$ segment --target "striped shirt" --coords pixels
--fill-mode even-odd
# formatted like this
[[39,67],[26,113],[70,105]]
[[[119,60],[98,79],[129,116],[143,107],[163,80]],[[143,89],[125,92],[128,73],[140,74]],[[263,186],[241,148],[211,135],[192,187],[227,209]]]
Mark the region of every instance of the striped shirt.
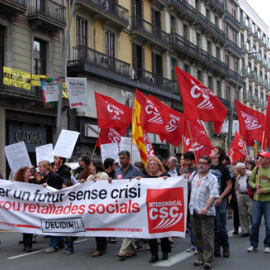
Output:
[[[197,214],[200,214],[201,209],[205,207],[206,207],[208,201],[210,197],[215,197],[216,199],[219,198],[218,183],[218,181],[215,175],[211,174],[210,172],[204,177],[200,179],[199,177],[199,173],[194,172],[189,178],[188,180],[191,186],[191,194],[189,207],[190,211],[190,214],[193,214],[195,209]],[[209,209],[206,215],[210,216],[214,216],[216,215],[215,208],[215,203],[213,203]]]

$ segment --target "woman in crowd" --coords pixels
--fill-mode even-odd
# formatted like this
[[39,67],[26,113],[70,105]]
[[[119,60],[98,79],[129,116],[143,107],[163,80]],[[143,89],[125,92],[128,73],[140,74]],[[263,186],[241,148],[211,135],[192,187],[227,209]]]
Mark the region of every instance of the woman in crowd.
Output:
[[[30,168],[27,166],[18,170],[15,176],[15,181],[17,181],[27,183],[33,183],[37,184],[38,183],[36,179],[32,176]],[[23,251],[30,252],[32,252],[32,242],[33,234],[29,234],[23,233],[23,242],[24,248],[23,246]]]
[[[147,178],[153,178],[162,177],[166,179],[171,176],[169,174],[165,173],[165,171],[164,167],[159,159],[155,156],[148,158],[146,168],[149,174],[150,175],[144,176]],[[159,260],[158,251],[158,243],[157,239],[149,239],[149,243],[151,254],[151,258],[148,262],[153,263]],[[161,240],[162,260],[167,260],[168,258],[168,253],[172,252],[171,251],[171,248],[170,243],[168,237],[167,237],[159,239]]]
[[[104,173],[104,168],[102,162],[98,160],[94,160],[90,162],[90,173],[92,173],[88,176],[86,181],[91,181],[95,182],[98,180],[107,180],[109,179],[109,175],[105,172]],[[96,248],[92,253],[92,257],[96,257],[101,256],[106,249],[107,242],[107,238],[105,237],[95,237],[96,241]],[[83,182],[82,179],[81,182]]]
[[254,171],[252,170],[254,169],[256,165],[254,161],[252,160],[248,160],[246,163],[246,169],[250,171]]

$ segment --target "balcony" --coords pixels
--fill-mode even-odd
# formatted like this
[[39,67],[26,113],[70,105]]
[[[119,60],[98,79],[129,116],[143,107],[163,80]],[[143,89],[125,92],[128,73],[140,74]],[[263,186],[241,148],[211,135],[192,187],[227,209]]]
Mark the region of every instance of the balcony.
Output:
[[254,32],[251,25],[248,25],[247,31],[247,35],[250,36],[251,36],[255,33]]
[[92,49],[86,46],[75,46],[77,47],[73,47],[72,58],[72,59],[68,61],[68,66],[76,65],[80,64],[80,65],[84,64],[107,71],[129,78],[130,78],[130,64],[113,57],[111,57],[107,55]]
[[229,81],[230,81],[239,87],[239,86],[242,87],[243,87],[243,80],[241,76],[241,75],[230,69],[229,68],[229,73],[227,79]]
[[240,22],[231,14],[227,11],[225,11],[224,17],[224,21],[231,25],[238,33],[240,30]]
[[186,20],[192,22],[195,20],[197,12],[196,9],[187,2],[184,0],[168,0],[168,7],[169,11],[173,11],[176,12],[181,19]]
[[206,0],[206,1],[211,8],[215,11],[221,15],[225,14],[224,13],[224,3],[223,3],[219,0]]
[[227,110],[231,110],[231,101],[228,100],[220,97],[218,97],[223,104],[227,109]]
[[265,44],[265,49],[266,53],[268,51],[270,51],[270,43],[268,42],[266,43]]
[[249,72],[248,76],[250,81],[257,81],[258,80],[257,75],[257,73],[253,71],[252,71],[250,72]]
[[243,30],[248,30],[248,24],[249,26],[248,21],[246,18],[246,17],[242,18],[240,20],[240,29]]
[[120,5],[111,0],[77,0],[76,3],[76,9],[77,7],[80,11],[87,12],[93,18],[97,18],[102,20],[107,24],[116,28],[120,31],[121,31],[129,25],[129,17],[128,10]]
[[3,13],[9,16],[15,16],[19,14],[25,13],[27,9],[27,0],[4,0],[0,2],[0,13]]
[[270,62],[268,62],[266,66],[266,70],[269,71],[270,71]]
[[53,1],[45,1],[40,3],[39,1],[33,0],[29,0],[28,3],[27,10],[28,18],[32,25],[33,29],[40,28],[52,34],[61,30],[64,30],[66,25],[66,10],[65,6],[59,4]]
[[261,55],[257,53],[258,54],[254,54],[254,61],[256,64],[260,64],[263,65],[262,56]]
[[168,92],[179,95],[180,94],[178,85],[174,82],[161,76],[143,69],[138,69],[138,78],[139,82],[144,83],[150,85],[155,88],[161,89]]
[[239,58],[243,57],[242,56],[242,52],[240,47],[236,44],[230,40],[228,39],[226,39],[225,46],[226,49]]
[[199,59],[200,55],[199,48],[191,42],[186,39],[183,37],[175,33],[172,33],[171,36],[172,49],[176,51],[182,55],[183,57],[187,55],[195,60]]
[[213,37],[218,39],[223,43],[224,43],[226,39],[225,32],[223,31],[217,26],[213,23],[209,21],[208,22],[208,28],[210,29],[210,33]]
[[243,53],[247,53],[249,51],[248,44],[247,43],[243,43],[242,41],[241,46],[241,51],[242,49]]
[[170,34],[167,33],[156,26],[137,16],[133,16],[132,19],[132,23],[131,38],[137,41],[140,40],[145,43],[152,45],[158,46],[162,49],[166,49],[168,50],[170,46]]
[[151,1],[151,5],[152,5],[160,9],[161,9],[167,6],[168,2],[168,0],[149,0]]

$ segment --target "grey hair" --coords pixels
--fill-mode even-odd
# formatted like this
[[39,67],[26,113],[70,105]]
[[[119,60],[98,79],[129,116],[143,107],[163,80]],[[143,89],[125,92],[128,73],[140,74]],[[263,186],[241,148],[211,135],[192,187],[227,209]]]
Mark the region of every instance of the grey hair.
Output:
[[244,163],[240,162],[236,164],[236,167],[240,167],[242,169],[246,169],[246,165]]
[[130,152],[126,150],[123,150],[119,152],[118,155],[118,156],[123,155],[127,158],[129,159],[130,157]]
[[170,158],[171,160],[174,164],[178,164],[178,159],[176,157],[172,157]]

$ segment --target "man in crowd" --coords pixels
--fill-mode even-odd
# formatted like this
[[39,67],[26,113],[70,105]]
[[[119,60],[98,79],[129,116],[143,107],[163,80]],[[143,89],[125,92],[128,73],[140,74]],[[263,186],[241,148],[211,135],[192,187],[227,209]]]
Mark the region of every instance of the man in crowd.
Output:
[[169,167],[168,173],[171,177],[175,177],[178,176],[177,166],[178,164],[178,159],[175,157],[170,157],[167,162],[168,169]]
[[250,231],[249,226],[251,220],[252,222],[252,211],[253,201],[250,197],[248,193],[248,182],[251,172],[247,170],[246,169],[246,165],[243,163],[237,163],[236,167],[238,174],[238,178],[237,176],[235,186],[235,190],[237,197],[238,211],[240,220],[240,224],[242,232],[243,233],[239,236],[242,237],[247,237],[250,235]]
[[90,159],[87,155],[83,155],[78,158],[79,167],[76,169],[75,174],[75,178],[78,180],[83,179],[87,179],[87,177],[91,174],[90,171]]
[[105,172],[109,175],[110,178],[114,178],[115,171],[116,165],[115,160],[111,158],[106,158],[104,161],[104,168]]
[[54,158],[55,162],[55,166],[58,166],[56,173],[62,177],[64,179],[70,179],[71,175],[71,168],[69,168],[69,167],[65,165],[66,159],[67,158],[60,157],[56,157]]
[[270,161],[270,153],[264,152],[259,154],[258,153],[260,166],[258,170],[254,168],[249,179],[249,185],[257,190],[254,194],[254,198],[252,212],[252,226],[250,236],[250,242],[251,246],[246,251],[251,252],[257,251],[258,246],[259,242],[259,231],[262,215],[264,215],[266,231],[266,235],[264,241],[265,250],[263,251],[266,253],[270,253],[270,167],[269,169]]
[[204,265],[204,269],[211,269],[211,264],[213,260],[214,256],[214,237],[215,215],[215,210],[214,201],[219,197],[218,186],[218,182],[216,177],[209,172],[210,165],[210,160],[208,156],[201,156],[198,161],[198,173],[196,172],[190,175],[189,180],[191,187],[191,197],[189,206],[190,212],[190,218],[192,226],[194,238],[197,249],[197,253],[198,261],[194,262],[194,266],[199,266]]
[[[128,151],[120,151],[118,154],[121,167],[115,170],[115,174],[114,178],[119,180],[124,179],[132,179],[138,176],[143,176],[143,175],[140,169],[134,166],[130,163],[130,152]],[[122,244],[120,250],[118,254],[118,256],[122,258],[127,257],[133,256],[136,252],[136,247],[133,239],[131,238],[123,238]]]
[[215,231],[215,250],[214,254],[217,258],[221,256],[220,247],[224,248],[223,249],[223,257],[229,257],[230,255],[228,235],[226,227],[226,219],[227,197],[228,193],[230,192],[232,187],[230,174],[228,168],[222,163],[225,157],[225,151],[220,147],[214,147],[210,154],[210,158],[212,159],[212,163],[210,167],[210,172],[216,176],[218,180],[219,186],[219,197],[216,201],[216,208]]

